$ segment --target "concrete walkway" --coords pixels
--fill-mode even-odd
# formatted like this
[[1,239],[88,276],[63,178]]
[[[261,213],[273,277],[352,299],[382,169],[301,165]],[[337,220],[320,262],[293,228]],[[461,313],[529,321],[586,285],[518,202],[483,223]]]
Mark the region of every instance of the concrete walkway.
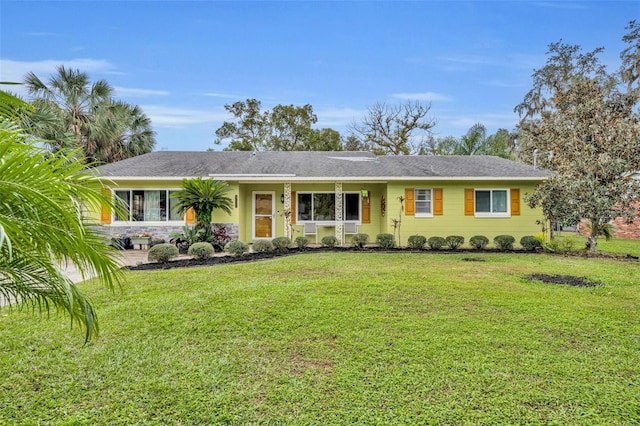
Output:
[[[148,250],[124,250],[119,252],[120,255],[118,259],[121,266],[134,266],[149,262],[148,259]],[[80,282],[83,280],[80,273],[74,265],[67,265],[64,269],[65,274],[75,283]],[[184,255],[180,255],[177,259],[184,258],[189,258]],[[86,279],[93,278],[91,277],[87,277]]]

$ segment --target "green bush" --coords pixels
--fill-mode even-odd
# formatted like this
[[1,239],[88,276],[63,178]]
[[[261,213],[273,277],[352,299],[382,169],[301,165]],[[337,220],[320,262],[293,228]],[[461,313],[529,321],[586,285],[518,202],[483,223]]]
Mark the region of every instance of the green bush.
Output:
[[395,247],[395,240],[394,235],[386,233],[381,233],[383,234],[378,234],[376,237],[376,244],[381,248],[386,249],[390,249]]
[[490,240],[486,237],[481,235],[477,235],[470,238],[469,243],[472,247],[478,250],[484,249],[488,244]]
[[427,240],[425,236],[419,235],[412,235],[408,237],[408,247],[412,249],[422,250],[427,242]]
[[194,257],[195,259],[202,260],[209,258],[214,254],[214,249],[212,244],[207,242],[198,242],[191,245],[188,250],[188,255]]
[[575,250],[576,240],[572,237],[563,237],[561,238],[554,238],[544,244],[543,248],[547,251],[554,253],[562,254],[571,251]]
[[443,237],[433,236],[435,237],[430,237],[427,241],[427,245],[433,250],[438,250],[443,249],[441,248],[445,246],[446,242],[446,241]]
[[463,245],[465,240],[463,236],[457,236],[453,235],[451,236],[447,236],[445,239],[447,245],[451,250],[455,250],[459,248],[459,247]]
[[513,244],[515,243],[515,239],[513,236],[509,235],[499,235],[494,238],[494,245],[501,250],[512,250],[513,248]]
[[272,252],[274,249],[272,242],[268,240],[264,240],[260,239],[262,240],[255,240],[253,243],[253,251],[257,253],[261,253]]
[[291,245],[291,240],[287,237],[277,237],[272,240],[272,244],[274,249],[279,252],[284,252],[288,251]]
[[231,241],[225,245],[225,251],[233,256],[240,256],[248,252],[249,248],[247,244],[237,240],[233,240],[235,241]]
[[364,248],[364,247],[367,243],[369,238],[368,234],[360,233],[353,235],[352,240],[353,247],[354,246],[360,248]]
[[535,251],[538,249],[542,248],[542,245],[539,239],[534,236],[523,236],[520,241],[520,244],[525,250],[530,251]]
[[156,261],[159,263],[165,263],[179,255],[179,250],[175,245],[171,244],[163,243],[165,244],[158,244],[150,248],[148,252],[148,261]]
[[302,236],[298,236],[295,240],[295,243],[297,247],[301,250],[305,249],[308,245],[309,241],[306,237]]
[[337,245],[338,241],[336,237],[332,235],[324,236],[321,240],[322,246],[333,248]]

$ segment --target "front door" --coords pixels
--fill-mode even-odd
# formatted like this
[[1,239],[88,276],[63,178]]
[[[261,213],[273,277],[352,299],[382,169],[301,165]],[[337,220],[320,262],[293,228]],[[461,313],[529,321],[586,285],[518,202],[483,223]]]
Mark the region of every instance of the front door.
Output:
[[266,238],[273,238],[275,221],[274,222],[275,192],[254,192],[253,203],[253,239]]

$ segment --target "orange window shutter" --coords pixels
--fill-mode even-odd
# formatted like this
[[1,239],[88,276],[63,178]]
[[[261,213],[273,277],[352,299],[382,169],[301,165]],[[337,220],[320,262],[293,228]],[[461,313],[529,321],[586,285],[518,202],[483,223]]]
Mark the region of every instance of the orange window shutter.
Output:
[[361,221],[363,224],[367,224],[371,223],[371,216],[370,212],[371,208],[370,209],[371,201],[370,203],[371,197],[371,192],[368,193],[369,197],[366,199],[362,198],[361,205]]
[[510,191],[511,214],[512,215],[520,215],[520,190],[516,188],[512,188]]
[[185,215],[185,223],[188,225],[192,225],[196,223],[196,214],[194,208],[190,208],[186,210]]
[[290,223],[295,225],[296,221],[296,203],[297,205],[296,192],[294,191],[291,192],[291,196],[290,203],[291,203],[290,208],[291,214],[290,219]]
[[[111,224],[111,206],[107,203],[103,203],[101,207],[101,224]],[[111,199],[111,190],[108,188],[103,188],[102,191],[102,195],[107,198]]]
[[434,188],[433,191],[434,204],[433,209],[433,214],[436,215],[443,215],[443,189],[441,188]]
[[468,188],[464,190],[465,205],[464,207],[465,215],[472,215],[472,217],[475,213],[474,204],[474,189],[472,189]]
[[415,202],[414,189],[412,188],[405,188],[405,214],[408,215],[415,215]]

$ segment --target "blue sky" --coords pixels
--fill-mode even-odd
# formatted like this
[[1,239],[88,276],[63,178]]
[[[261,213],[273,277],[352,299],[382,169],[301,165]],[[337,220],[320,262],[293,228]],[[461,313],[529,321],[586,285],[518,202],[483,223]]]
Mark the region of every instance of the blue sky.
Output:
[[514,129],[518,118],[513,110],[532,86],[531,72],[545,65],[548,43],[559,41],[580,45],[586,50],[605,47],[601,59],[612,71],[618,68],[625,26],[631,19],[640,19],[640,1],[414,1],[410,2],[268,1],[108,1],[0,1],[0,81],[21,81],[30,70],[45,80],[60,64],[87,72],[93,80],[105,79],[116,88],[116,98],[140,105],[152,120],[157,139],[156,150],[221,150],[222,146],[214,145],[215,131],[229,117],[223,105],[255,97],[268,109],[279,104],[312,105],[318,117],[317,128],[332,127],[346,136],[348,123],[362,119],[368,108],[378,102],[396,104],[412,98],[431,103],[431,117],[438,123],[433,130],[436,136],[462,136],[474,123],[483,123],[491,134],[501,128]]

